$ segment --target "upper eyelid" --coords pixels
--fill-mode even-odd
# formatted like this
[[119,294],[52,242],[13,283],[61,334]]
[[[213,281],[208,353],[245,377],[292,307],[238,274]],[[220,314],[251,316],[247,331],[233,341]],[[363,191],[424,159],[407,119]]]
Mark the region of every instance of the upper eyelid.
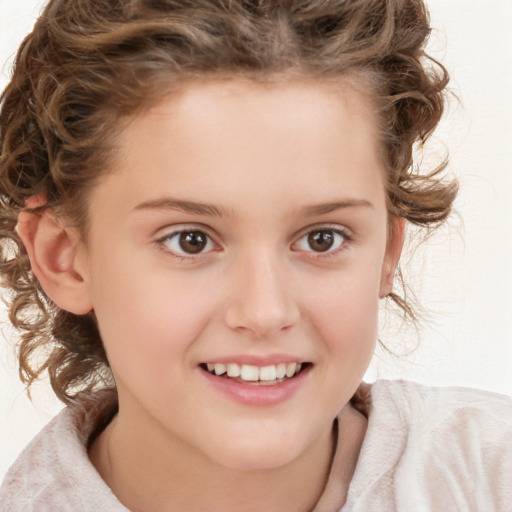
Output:
[[292,238],[293,240],[297,240],[301,238],[307,234],[313,231],[330,230],[334,231],[339,232],[345,237],[350,239],[353,235],[352,230],[343,225],[331,223],[319,223],[317,224],[311,225],[301,229],[294,234]]
[[320,261],[323,259],[327,260],[327,259],[335,257],[347,248],[347,244],[352,244],[353,238],[351,230],[343,226],[336,224],[317,224],[316,226],[310,227],[294,238],[294,241],[291,246],[293,251],[293,246],[299,242],[309,233],[316,231],[332,231],[336,232],[342,236],[344,240],[343,241],[338,248],[324,252],[317,252],[313,250],[309,251],[302,251],[310,254],[312,259]]
[[[208,232],[208,230],[203,227],[199,228],[195,225],[190,227],[186,227],[170,230],[166,233],[156,237],[153,243],[157,245],[158,248],[166,254],[174,258],[178,258],[183,262],[187,261],[191,262],[200,258],[216,250],[219,246],[219,243]],[[189,254],[185,252],[181,253],[182,252],[177,253],[168,246],[167,247],[166,241],[182,233],[197,231],[204,233],[209,239],[213,245],[213,249],[203,252],[204,251],[194,254]],[[165,230],[165,228],[160,229],[156,232]]]
[[211,233],[211,229],[203,225],[195,223],[189,224],[179,224],[158,229],[153,236],[154,240],[153,243],[157,245],[162,251],[172,256],[180,258],[182,260],[193,260],[212,252],[211,250],[194,254],[181,253],[177,254],[167,246],[166,241],[181,233],[197,231],[204,233],[209,239],[214,246],[213,251],[221,247],[217,237]]
[[213,240],[218,237],[213,231],[212,229],[205,225],[200,223],[185,223],[181,224],[173,225],[157,229],[154,233],[153,236],[157,241],[166,239],[176,234],[189,231],[198,231],[203,232],[207,235]]
[[[209,236],[213,238],[220,238],[213,229],[201,223],[184,223],[183,224],[179,224],[156,229],[153,236],[159,239],[166,238],[174,234],[190,230],[191,231],[197,230],[198,231],[202,231]],[[338,231],[348,237],[352,236],[352,231],[344,225],[329,223],[319,223],[304,227],[297,231],[291,236],[291,240],[299,238],[312,231],[325,229],[328,230]]]

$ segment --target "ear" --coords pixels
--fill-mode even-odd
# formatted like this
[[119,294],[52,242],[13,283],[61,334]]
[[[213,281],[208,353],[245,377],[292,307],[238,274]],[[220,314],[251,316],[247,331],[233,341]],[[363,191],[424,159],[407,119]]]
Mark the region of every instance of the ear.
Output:
[[[50,209],[45,209],[41,212],[22,211],[19,216],[17,230],[29,256],[32,270],[46,293],[59,308],[79,315],[88,313],[93,309],[86,282],[79,267],[79,255],[81,248],[79,235],[75,228],[68,228],[64,226],[60,218]],[[26,208],[33,209],[46,204],[46,194],[39,194],[29,198],[26,202]]]
[[381,277],[379,297],[383,298],[389,294],[392,290],[395,273],[400,257],[404,241],[406,220],[402,218],[393,218],[391,221],[383,264],[382,268]]

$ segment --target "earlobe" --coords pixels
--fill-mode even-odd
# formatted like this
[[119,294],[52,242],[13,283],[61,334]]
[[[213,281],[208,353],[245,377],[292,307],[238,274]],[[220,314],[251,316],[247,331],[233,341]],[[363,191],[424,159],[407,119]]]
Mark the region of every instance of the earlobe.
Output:
[[396,218],[392,220],[392,225],[388,237],[385,255],[382,268],[381,277],[379,297],[384,298],[392,291],[395,274],[396,269],[398,265],[403,245],[405,233],[406,221],[402,218]]
[[[22,211],[19,216],[17,230],[29,256],[32,270],[46,293],[55,304],[62,309],[77,314],[85,314],[93,310],[87,285],[82,272],[77,267],[77,259],[79,248],[78,234],[72,229],[64,227],[60,220],[51,209],[45,209],[41,212]],[[27,206],[32,209],[45,204],[45,197],[40,195],[31,197],[27,202]]]

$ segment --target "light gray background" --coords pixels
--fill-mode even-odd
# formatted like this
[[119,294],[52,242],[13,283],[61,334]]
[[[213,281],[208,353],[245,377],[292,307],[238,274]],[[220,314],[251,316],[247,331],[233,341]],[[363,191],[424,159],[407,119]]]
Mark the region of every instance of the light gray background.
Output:
[[[419,348],[406,358],[395,359],[378,350],[367,376],[368,381],[378,378],[406,378],[432,385],[461,385],[481,388],[512,395],[512,144],[512,0],[431,0],[429,4],[435,29],[430,49],[448,68],[452,76],[451,86],[463,105],[451,101],[447,117],[438,130],[429,160],[434,161],[449,147],[451,159],[450,170],[461,180],[461,193],[456,204],[457,216],[431,240],[413,254],[413,263],[408,265],[409,252],[403,258],[411,284],[429,313],[422,330]],[[18,380],[11,331],[4,321],[2,325],[0,348],[0,479],[21,449],[61,406],[52,396],[45,382],[35,388],[33,404],[28,401]],[[0,64],[0,89],[5,86],[15,50],[23,37],[30,29],[42,4],[40,0],[0,0]],[[382,333],[383,341],[396,348],[415,338],[415,333],[409,329],[398,335],[399,325],[389,321]]]

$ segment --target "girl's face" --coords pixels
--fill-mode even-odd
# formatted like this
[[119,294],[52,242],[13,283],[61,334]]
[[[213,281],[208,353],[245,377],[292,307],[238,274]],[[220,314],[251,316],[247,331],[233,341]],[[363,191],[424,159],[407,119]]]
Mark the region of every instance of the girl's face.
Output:
[[261,85],[240,80],[190,83],[178,94],[133,119],[120,136],[118,157],[112,172],[106,173],[92,194],[89,244],[80,255],[85,280],[120,395],[119,420],[147,439],[165,439],[209,460],[235,469],[276,468],[299,457],[329,433],[334,418],[355,392],[371,359],[377,335],[378,298],[388,293],[401,242],[400,225],[389,235],[382,167],[378,154],[376,123],[369,98],[345,85],[334,87],[314,81]]

